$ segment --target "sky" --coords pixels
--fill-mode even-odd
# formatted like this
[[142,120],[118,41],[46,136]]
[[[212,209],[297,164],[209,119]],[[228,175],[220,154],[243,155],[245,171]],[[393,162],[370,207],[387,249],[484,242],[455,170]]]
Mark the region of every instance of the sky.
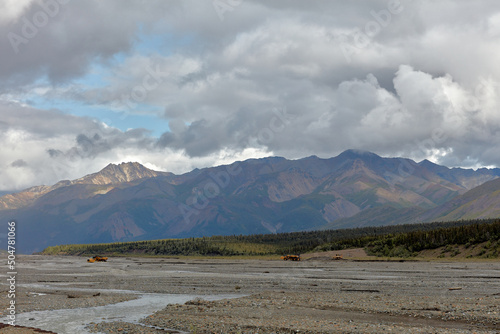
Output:
[[334,157],[346,149],[366,150],[385,156],[407,157],[419,161],[425,159],[451,167],[500,166],[500,2],[492,0],[395,1],[361,0],[357,1],[249,0],[85,0],[3,0],[0,6],[0,191],[15,191],[42,184],[53,184],[62,179],[74,179],[101,169],[110,163],[137,161],[152,169],[177,173],[252,158],[279,156],[296,159],[314,155],[324,158]]

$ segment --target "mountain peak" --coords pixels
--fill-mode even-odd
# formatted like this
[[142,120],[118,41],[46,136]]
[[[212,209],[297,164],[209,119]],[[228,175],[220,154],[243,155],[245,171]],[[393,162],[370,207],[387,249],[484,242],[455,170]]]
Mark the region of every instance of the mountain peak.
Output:
[[116,164],[110,163],[100,171],[96,173],[88,175],[84,177],[74,181],[74,183],[93,184],[114,184],[134,181],[139,179],[155,177],[163,173],[151,170],[137,162],[122,162],[124,163]]
[[131,169],[144,170],[149,170],[148,168],[144,166],[137,162],[123,162],[118,164],[110,163],[99,172],[104,172],[108,170],[114,171],[119,170],[127,170]]
[[340,158],[349,159],[354,159],[361,158],[359,159],[368,158],[381,158],[381,157],[374,153],[368,151],[352,149],[348,149],[340,154],[338,157]]
[[439,169],[440,170],[447,170],[450,168],[443,166],[439,165],[428,160],[429,159],[425,159],[418,163],[418,164],[430,170],[435,171]]

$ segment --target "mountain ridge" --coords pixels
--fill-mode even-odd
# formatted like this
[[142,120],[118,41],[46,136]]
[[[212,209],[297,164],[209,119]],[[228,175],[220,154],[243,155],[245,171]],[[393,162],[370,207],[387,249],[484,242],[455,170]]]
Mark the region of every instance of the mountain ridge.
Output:
[[114,186],[123,183],[136,181],[144,178],[155,177],[162,175],[171,175],[171,173],[154,171],[145,167],[137,162],[126,162],[118,164],[111,163],[99,171],[74,180],[62,180],[51,186],[43,185],[31,187],[16,193],[8,194],[0,197],[0,210],[18,209],[29,205],[42,196],[59,188],[79,184],[110,185],[114,185],[107,188],[107,191],[114,189]]
[[[110,164],[100,171],[72,181],[61,181],[52,186],[33,187],[19,193],[0,197],[0,220],[16,219],[21,222],[27,237],[20,242],[27,251],[36,251],[53,244],[121,241],[199,236],[219,234],[254,234],[298,231],[316,229],[395,224],[433,219],[438,213],[442,216],[450,215],[445,204],[471,191],[471,185],[499,179],[500,169],[483,169],[479,170],[453,169],[423,161],[419,163],[407,158],[385,158],[371,152],[348,150],[335,157],[324,159],[314,156],[293,160],[277,157],[244,160],[227,165],[197,169],[181,175],[151,170],[137,163]],[[500,182],[478,190],[480,197],[500,186]],[[46,240],[37,242],[40,236],[46,236]],[[496,212],[493,206],[488,212]]]
[[152,170],[144,166],[137,162],[124,162],[119,164],[115,164],[111,163],[98,172],[91,174],[75,180],[74,183],[81,183],[85,184],[89,183],[96,184],[115,184],[129,182],[145,178],[156,177],[160,175],[167,175],[172,174],[167,172],[160,172]]

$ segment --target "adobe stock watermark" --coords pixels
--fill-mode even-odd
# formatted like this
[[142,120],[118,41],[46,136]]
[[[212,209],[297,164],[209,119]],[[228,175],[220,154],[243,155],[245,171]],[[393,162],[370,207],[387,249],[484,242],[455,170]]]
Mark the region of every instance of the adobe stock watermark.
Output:
[[[241,167],[238,163],[234,163],[225,167],[225,170],[209,173],[209,179],[192,189],[193,195],[187,198],[184,203],[179,204],[178,208],[183,217],[186,224],[190,224],[192,216],[197,215],[209,205],[210,201],[220,195],[223,189],[228,187],[233,177],[239,175],[242,171]],[[270,120],[267,127],[262,128],[256,135],[257,139],[260,144],[267,144],[273,141],[276,134],[282,132],[290,122],[292,117],[287,112],[286,108],[274,108],[272,112],[274,115]],[[262,225],[271,231],[279,229],[278,225],[274,227],[266,223]]]
[[9,299],[7,310],[7,323],[14,326],[16,321],[16,283],[17,279],[16,262],[16,221],[8,221],[7,246],[7,264],[8,268],[7,275],[7,287],[8,285],[7,295],[8,301]]
[[[472,94],[463,104],[458,106],[460,110],[456,110],[450,116],[445,117],[444,122],[447,128],[457,132],[465,118],[463,112],[471,114],[479,110],[482,104],[488,100],[492,94],[499,94],[497,89],[500,85],[491,79],[486,79],[480,76],[479,83],[475,87]],[[415,140],[414,142],[419,151],[425,155],[436,151],[450,138],[445,129],[440,126],[433,129],[429,138],[422,140]],[[396,183],[402,181],[415,173],[415,168],[408,160],[404,160],[399,164],[397,174],[386,172],[384,174],[385,178],[389,181],[393,190]]]
[[374,19],[369,21],[361,28],[357,27],[352,34],[341,36],[341,40],[339,46],[348,64],[352,62],[352,57],[368,47],[376,36],[381,32],[383,28],[387,28],[392,21],[394,15],[400,14],[404,8],[399,0],[388,0],[387,9],[383,9],[379,11],[370,10],[370,14]]
[[210,180],[204,183],[202,186],[193,188],[194,195],[190,197],[186,200],[186,204],[181,203],[178,207],[183,217],[186,224],[189,224],[191,220],[191,216],[199,214],[201,210],[205,209],[209,205],[210,200],[220,195],[221,191],[229,185],[232,177],[239,175],[242,171],[241,167],[238,163],[234,163],[231,165],[226,166],[225,170],[219,171],[215,173],[211,172],[209,174]]
[[60,13],[62,5],[65,5],[72,0],[39,0],[35,2],[40,6],[40,10],[34,13],[31,17],[23,16],[20,20],[20,24],[18,24],[19,31],[15,32],[11,31],[6,35],[15,54],[20,53],[20,46],[28,44],[30,40],[34,39],[44,27],[48,25],[50,21]]
[[124,105],[131,109],[136,108],[138,104],[145,101],[149,94],[151,92],[155,90],[163,83],[165,78],[169,76],[170,72],[163,72],[160,68],[159,64],[156,64],[156,69],[149,65],[145,69],[146,73],[143,77],[141,84],[136,85],[132,88],[128,94],[122,94],[121,99],[121,105]]
[[[170,72],[161,70],[159,63],[154,66],[149,64],[144,70],[145,73],[140,83],[134,86],[126,93],[121,94],[120,99],[113,102],[112,107],[122,110],[118,118],[122,121],[128,117],[128,113],[122,109],[130,110],[135,109],[140,103],[145,102],[150,93],[159,88],[160,86],[170,74]],[[111,119],[104,119],[103,122],[108,126],[112,126],[112,123]]]
[[464,110],[468,112],[472,112],[476,111],[480,108],[482,103],[486,101],[492,95],[496,93],[498,94],[498,90],[499,84],[491,78],[487,79],[483,77],[479,77],[479,84],[477,84],[473,91],[473,95],[465,101],[463,106]]
[[243,3],[243,0],[213,0],[212,4],[214,9],[218,16],[221,21],[224,21],[226,12],[233,12],[235,8],[239,6]]
[[[396,183],[401,182],[415,173],[416,169],[408,159],[402,159],[395,174],[388,171],[384,172],[384,177],[390,185],[392,191],[395,191],[395,187]],[[441,127],[436,127],[438,128],[433,129],[430,137],[426,139],[422,140],[415,140],[414,142],[421,152],[425,154],[434,150],[439,146],[445,142],[449,137]]]
[[287,113],[287,109],[283,107],[282,109],[275,108],[271,111],[274,115],[270,120],[267,127],[261,128],[257,134],[257,139],[259,144],[263,145],[271,143],[275,138],[276,134],[283,132],[286,127],[290,123],[292,118],[290,114]]

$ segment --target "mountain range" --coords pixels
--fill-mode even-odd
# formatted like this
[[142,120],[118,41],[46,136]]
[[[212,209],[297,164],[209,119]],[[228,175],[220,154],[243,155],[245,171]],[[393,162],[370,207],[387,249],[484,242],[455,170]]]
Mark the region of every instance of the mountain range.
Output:
[[252,159],[227,165],[194,170],[182,175],[151,170],[135,162],[108,165],[100,171],[72,181],[61,181],[51,186],[38,186],[0,197],[0,221],[16,220],[18,228],[18,250],[27,253],[39,251],[50,245],[77,243],[93,243],[220,235],[269,233],[386,225],[430,221],[496,217],[500,216],[500,168],[476,170],[441,166],[426,160],[419,162],[403,158],[384,158],[370,152],[347,150],[336,157],[323,159],[313,156],[297,160],[289,160],[279,157]]

